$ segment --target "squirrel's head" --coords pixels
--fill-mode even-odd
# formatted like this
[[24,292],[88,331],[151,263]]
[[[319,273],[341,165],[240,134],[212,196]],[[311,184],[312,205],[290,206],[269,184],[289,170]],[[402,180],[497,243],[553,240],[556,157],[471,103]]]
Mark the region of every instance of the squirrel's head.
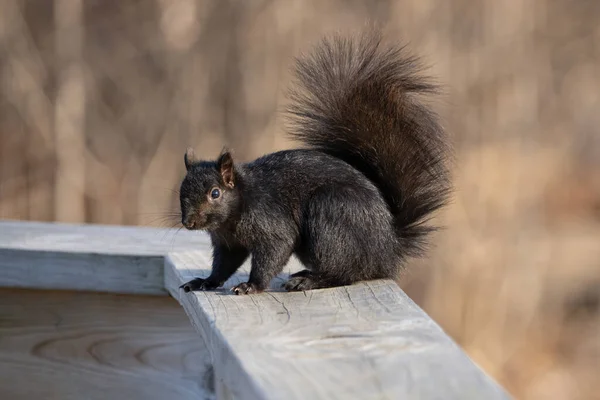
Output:
[[237,190],[233,159],[229,151],[224,151],[219,157],[217,161],[197,161],[191,148],[186,151],[184,159],[187,172],[186,176],[182,182],[180,190],[180,200],[182,223],[188,230],[216,230],[231,217],[239,205],[239,195]]

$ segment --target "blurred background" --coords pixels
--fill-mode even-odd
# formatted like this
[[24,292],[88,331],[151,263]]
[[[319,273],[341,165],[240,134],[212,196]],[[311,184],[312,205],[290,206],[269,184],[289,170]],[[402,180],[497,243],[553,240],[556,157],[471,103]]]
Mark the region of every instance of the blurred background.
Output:
[[184,173],[183,153],[190,144],[201,157],[214,158],[225,144],[233,148],[239,161],[293,146],[285,137],[282,114],[293,58],[326,33],[359,29],[369,21],[377,21],[390,36],[409,43],[445,87],[445,93],[435,105],[452,136],[456,152],[454,203],[438,216],[446,228],[435,236],[435,245],[427,259],[416,261],[398,283],[490,374],[520,399],[600,399],[600,8],[596,0],[517,0],[505,1],[447,0],[180,0],[0,0],[0,218],[170,227],[177,222],[166,214],[179,211],[176,190]]

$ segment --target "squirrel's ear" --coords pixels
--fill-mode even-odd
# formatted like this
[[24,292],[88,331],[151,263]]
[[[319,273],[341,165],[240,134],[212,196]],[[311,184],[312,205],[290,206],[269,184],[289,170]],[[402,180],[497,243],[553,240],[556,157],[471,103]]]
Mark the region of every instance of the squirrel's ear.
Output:
[[189,149],[188,147],[184,156],[184,160],[186,169],[187,170],[189,171],[192,165],[197,161],[195,157],[194,151],[190,146]]
[[224,184],[229,187],[233,188],[235,184],[234,179],[234,165],[232,156],[229,151],[224,151],[220,156],[217,163],[218,164],[218,168],[221,174]]

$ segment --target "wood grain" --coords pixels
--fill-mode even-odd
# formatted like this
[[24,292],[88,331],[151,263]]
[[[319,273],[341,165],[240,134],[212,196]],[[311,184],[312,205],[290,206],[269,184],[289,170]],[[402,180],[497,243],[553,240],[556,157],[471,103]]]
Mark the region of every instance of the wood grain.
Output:
[[[164,240],[168,231],[155,229],[0,222],[0,286],[114,291],[129,293],[169,293],[180,302],[199,335],[195,337],[187,322],[172,314],[172,300],[164,297],[105,295],[86,293],[60,295],[53,292],[5,292],[0,300],[0,376],[10,379],[4,398],[33,395],[44,398],[56,387],[62,390],[60,398],[85,398],[129,398],[143,392],[151,398],[191,398],[198,395],[229,399],[502,399],[509,398],[393,281],[384,280],[303,293],[286,293],[279,289],[289,274],[301,268],[294,258],[265,294],[235,297],[227,289],[249,277],[249,261],[227,282],[223,290],[185,294],[177,287],[194,277],[210,274],[210,247],[206,235],[187,231],[171,240]],[[187,368],[187,355],[196,353],[197,366]]]
[[259,399],[505,399],[509,396],[469,359],[455,343],[392,281],[375,281],[335,289],[319,290],[303,293],[287,293],[276,290],[289,273],[300,267],[293,261],[286,272],[272,283],[272,291],[260,295],[234,296],[226,289],[247,278],[248,264],[225,285],[225,289],[212,292],[183,293],[177,286],[195,276],[208,276],[209,257],[207,252],[186,252],[169,255],[166,262],[165,282],[170,293],[180,301],[194,325],[207,343],[213,360],[217,388],[233,398]]
[[0,287],[14,287],[40,289],[58,289],[143,294],[165,294],[163,278],[164,257],[168,252],[195,249],[208,249],[209,244],[205,234],[197,232],[131,227],[92,225],[80,225],[11,221],[0,221]]
[[118,295],[76,292],[34,291],[2,289],[0,293],[0,398],[10,400],[31,399],[94,400],[115,399],[206,399],[211,397],[202,387],[209,369],[206,348],[177,303],[168,297]]

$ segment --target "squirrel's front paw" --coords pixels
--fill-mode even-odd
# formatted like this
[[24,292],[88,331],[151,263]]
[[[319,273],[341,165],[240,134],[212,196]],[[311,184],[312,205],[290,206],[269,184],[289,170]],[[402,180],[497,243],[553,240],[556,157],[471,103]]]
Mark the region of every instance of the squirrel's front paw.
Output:
[[201,291],[215,289],[219,286],[218,285],[206,279],[200,278],[196,278],[180,286],[180,289],[183,289],[185,293],[192,291]]
[[236,294],[236,295],[240,295],[253,294],[262,292],[263,291],[259,289],[257,285],[253,283],[246,282],[235,286],[230,290]]

